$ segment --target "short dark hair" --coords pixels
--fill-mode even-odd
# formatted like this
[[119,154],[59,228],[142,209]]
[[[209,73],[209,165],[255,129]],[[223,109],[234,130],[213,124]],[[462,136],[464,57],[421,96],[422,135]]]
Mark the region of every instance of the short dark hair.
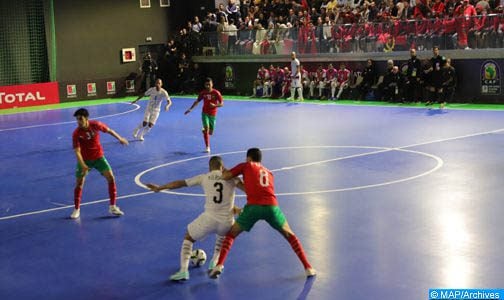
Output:
[[81,108],[76,111],[75,112],[73,116],[75,117],[82,116],[86,118],[90,117],[89,116],[89,113],[87,109],[83,108]]
[[213,82],[212,78],[208,77],[205,79],[205,82]]
[[439,46],[435,45],[431,48],[434,50],[436,49],[439,50]]
[[221,157],[219,156],[212,156],[209,161],[209,166],[211,170],[219,169],[222,165],[223,167],[223,161]]
[[251,148],[247,150],[247,152],[246,156],[249,157],[252,161],[257,162],[261,162],[262,160],[262,153],[260,149],[258,148]]

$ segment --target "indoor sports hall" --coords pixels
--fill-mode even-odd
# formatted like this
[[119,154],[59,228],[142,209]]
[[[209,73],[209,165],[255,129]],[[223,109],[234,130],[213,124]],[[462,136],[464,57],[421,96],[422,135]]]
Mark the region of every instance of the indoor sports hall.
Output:
[[[94,170],[87,176],[80,219],[72,220],[75,155],[72,149],[71,133],[77,125],[73,113],[78,107],[0,115],[2,196],[0,202],[0,257],[1,299],[367,299],[426,299],[430,287],[500,287],[503,282],[502,182],[504,134],[504,110],[469,109],[464,105],[443,110],[413,107],[353,105],[348,102],[343,105],[236,100],[226,96],[212,141],[212,154],[205,154],[198,113],[183,115],[194,99],[174,97],[170,112],[162,112],[157,124],[141,143],[130,135],[142,117],[147,100],[134,105],[121,101],[86,105],[92,119],[100,120],[131,141],[128,146],[121,145],[109,135],[102,134],[101,140],[117,181],[119,205],[126,215],[119,217],[109,216],[106,181]],[[207,277],[207,265],[190,269],[190,280],[180,283],[168,281],[168,276],[178,270],[180,247],[187,224],[203,211],[203,197],[201,188],[188,188],[154,194],[145,188],[146,183],[161,184],[207,172],[209,156],[220,155],[228,168],[244,160],[246,149],[257,146],[263,150],[263,162],[274,174],[279,203],[317,273],[317,277],[306,279],[303,268],[285,240],[264,222],[258,222],[251,232],[237,238],[229,254],[223,274],[216,280]],[[215,238],[209,237],[193,246],[211,254]],[[238,207],[246,204],[241,192],[236,199]]]

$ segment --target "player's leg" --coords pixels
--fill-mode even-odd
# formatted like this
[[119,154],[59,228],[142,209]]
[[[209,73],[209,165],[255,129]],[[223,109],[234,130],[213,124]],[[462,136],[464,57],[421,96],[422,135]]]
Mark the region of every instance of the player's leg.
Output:
[[192,253],[193,245],[196,241],[205,238],[209,234],[215,231],[216,225],[216,221],[204,213],[203,213],[195,219],[187,226],[187,230],[181,247],[180,254],[180,268],[178,272],[170,276],[170,280],[176,281],[185,280],[189,280],[189,261]]
[[209,133],[210,119],[208,115],[204,113],[202,113],[202,126],[203,124],[202,132],[205,145],[206,148],[205,152],[210,152]]
[[258,205],[245,205],[242,212],[236,220],[236,222],[232,225],[223,242],[222,241],[222,246],[217,264],[218,265],[209,272],[209,276],[212,278],[217,278],[221,274],[224,267],[224,263],[229,252],[233,244],[236,237],[244,231],[250,231],[251,229],[258,220],[262,219],[262,206]]
[[337,82],[336,80],[332,80],[331,83],[331,99],[329,100],[334,100],[335,96],[335,92],[337,87]]
[[110,203],[109,209],[109,213],[118,216],[125,215],[116,204],[117,191],[115,178],[112,170],[108,162],[105,157],[103,157],[96,161],[96,165],[95,168],[104,176],[107,181],[108,185],[109,198],[110,198],[109,205]]
[[336,100],[340,99],[341,95],[343,91],[347,86],[347,84],[345,83],[343,83],[339,85],[339,89],[338,93],[336,97]]
[[314,80],[310,82],[309,85],[309,95],[310,99],[313,99],[314,98],[314,94],[315,80]]
[[80,205],[82,197],[82,192],[85,181],[85,178],[86,174],[84,174],[82,169],[79,164],[77,164],[76,175],[76,182],[74,190],[74,209],[70,217],[70,218],[75,219],[79,218],[80,216]]
[[142,135],[142,132],[144,128],[148,125],[151,114],[151,111],[149,103],[145,109],[143,121],[138,125],[135,129],[133,133],[133,137],[136,138],[137,138]]
[[160,113],[160,110],[157,109],[152,111],[151,112],[148,119],[143,123],[147,123],[144,126],[144,130],[139,134],[139,138],[142,142],[144,139],[144,137],[153,127],[155,125]]
[[309,277],[314,276],[316,273],[309,263],[301,243],[292,230],[289,225],[284,214],[278,206],[270,206],[267,215],[266,221],[275,229],[280,232],[289,243],[291,247],[298,257],[303,265],[305,269],[306,275]]

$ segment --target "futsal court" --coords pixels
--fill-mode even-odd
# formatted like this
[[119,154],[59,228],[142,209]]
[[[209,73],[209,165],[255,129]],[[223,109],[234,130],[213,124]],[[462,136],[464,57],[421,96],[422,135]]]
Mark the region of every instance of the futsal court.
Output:
[[[204,199],[200,187],[188,188],[154,194],[143,187],[146,182],[161,184],[207,172],[209,155],[205,153],[201,129],[201,104],[190,115],[183,115],[194,99],[173,98],[172,111],[161,113],[158,122],[141,143],[132,139],[132,130],[142,121],[146,101],[89,106],[90,118],[100,120],[129,140],[129,146],[123,146],[110,135],[101,133],[101,141],[117,180],[118,204],[126,215],[119,218],[108,215],[107,181],[94,170],[86,178],[80,220],[71,220],[76,161],[70,137],[77,124],[72,115],[77,108],[34,112],[0,116],[1,157],[0,246],[0,299],[428,299],[428,288],[504,288],[504,190],[503,185],[504,111],[337,105],[319,105],[303,103],[236,101],[227,100],[218,113],[215,133],[211,140],[212,155],[221,155],[228,168],[244,161],[247,148],[258,147],[263,150],[263,162],[274,174],[279,203],[317,273],[315,278],[307,280],[302,266],[286,240],[264,222],[257,223],[250,233],[244,233],[237,238],[229,254],[223,274],[216,281],[207,277],[207,266],[190,269],[190,280],[182,283],[170,282],[167,278],[178,270],[180,248],[187,225],[203,211]],[[212,254],[215,237],[209,237],[193,246]],[[239,207],[246,203],[240,191],[236,201]]]

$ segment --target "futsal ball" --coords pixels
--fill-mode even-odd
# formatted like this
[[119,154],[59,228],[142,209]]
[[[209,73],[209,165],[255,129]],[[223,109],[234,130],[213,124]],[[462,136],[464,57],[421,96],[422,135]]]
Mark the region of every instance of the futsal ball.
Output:
[[193,250],[191,254],[191,258],[190,258],[192,266],[197,267],[204,265],[207,259],[207,257],[205,251],[201,249],[195,249],[197,250]]

